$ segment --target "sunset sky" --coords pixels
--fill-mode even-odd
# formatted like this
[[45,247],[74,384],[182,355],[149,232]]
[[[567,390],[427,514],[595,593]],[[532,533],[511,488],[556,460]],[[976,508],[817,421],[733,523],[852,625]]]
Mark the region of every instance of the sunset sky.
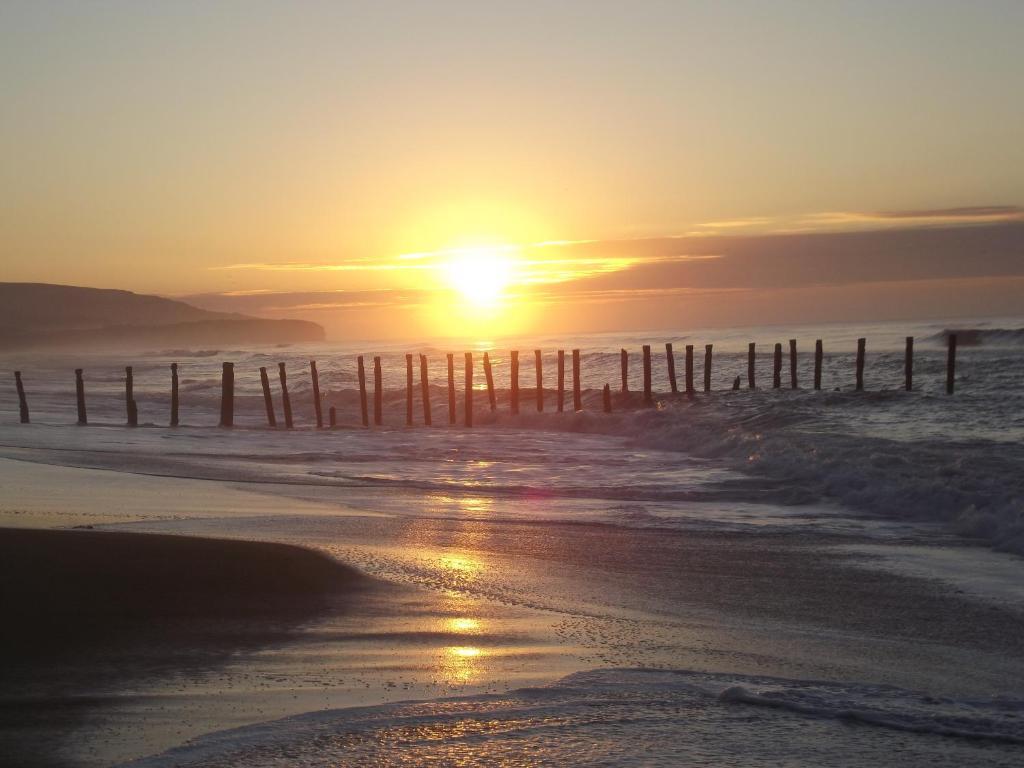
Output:
[[250,2],[6,2],[0,5],[0,279],[119,288],[186,298],[207,307],[318,320],[334,337],[464,333],[467,321],[508,333],[908,316],[1024,313],[1024,2],[842,2],[276,3]]

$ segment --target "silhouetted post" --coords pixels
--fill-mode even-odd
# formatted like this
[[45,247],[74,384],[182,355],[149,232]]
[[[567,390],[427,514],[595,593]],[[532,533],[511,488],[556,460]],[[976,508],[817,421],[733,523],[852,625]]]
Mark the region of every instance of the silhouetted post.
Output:
[[310,367],[312,386],[312,394],[313,398],[316,423],[318,430],[323,428],[322,406],[317,366],[315,361],[310,361]]
[[492,413],[496,411],[496,397],[494,388],[493,373],[491,364],[488,352],[484,352],[483,362],[490,409]]
[[814,375],[814,390],[821,390],[823,357],[823,343],[821,339],[817,339],[815,346]]
[[382,425],[383,417],[383,392],[382,375],[381,358],[375,355],[374,360],[374,424],[378,426]]
[[337,419],[336,410],[335,406],[330,406],[329,411],[329,425],[332,429],[337,426]]
[[362,425],[368,429],[369,426],[368,399],[366,385],[366,378],[364,362],[364,358],[360,355],[357,359],[357,368],[360,397],[360,404]]
[[957,334],[948,334],[948,341],[947,364],[946,391],[948,395],[954,394],[957,341]]
[[276,420],[272,398],[269,380],[266,367],[260,367],[261,384],[263,393],[268,424],[271,427],[276,427]]
[[643,396],[645,405],[650,405],[653,403],[651,349],[650,345],[643,345],[642,349],[643,371]]
[[513,415],[519,414],[519,362],[518,351],[512,350],[510,353],[510,410]]
[[85,394],[83,374],[83,369],[75,369],[76,383],[77,424],[81,425],[88,425],[85,400]]
[[536,408],[538,412],[542,412],[544,408],[543,371],[542,370],[542,351],[538,349],[534,351],[536,379]]
[[905,391],[912,391],[913,385],[913,361],[914,337],[908,336],[906,339],[905,362]]
[[756,389],[755,367],[756,359],[756,344],[752,341],[748,346],[747,375],[748,389]]
[[406,353],[406,360],[407,373],[406,382],[406,403],[407,407],[406,412],[406,426],[413,426],[413,392],[414,384],[413,361],[412,354]]
[[693,345],[686,345],[685,350],[685,379],[686,393],[691,396],[694,392],[694,350]]
[[668,374],[671,392],[674,394],[678,393],[674,358],[673,345],[670,343],[665,343]]
[[558,350],[557,365],[557,411],[560,413],[564,411],[564,390],[565,368],[565,357],[564,350]]
[[791,388],[794,389],[798,388],[797,361],[797,339],[789,339],[789,353]]
[[222,366],[222,390],[221,407],[220,426],[227,428],[233,427],[234,401],[234,370],[233,363],[228,362],[224,362]]
[[179,425],[179,390],[178,367],[177,363],[171,363],[171,398],[170,427],[176,427]]
[[782,347],[781,343],[776,343],[774,349],[773,372],[773,388],[778,390],[781,386],[782,351]]
[[465,398],[464,402],[465,414],[464,418],[466,427],[472,427],[473,423],[473,358],[471,352],[465,352]]
[[130,365],[125,368],[125,389],[126,407],[127,425],[132,427],[137,426],[137,408],[134,400],[133,383],[133,369]]
[[705,347],[704,374],[704,392],[708,394],[711,390],[712,362],[712,357],[713,345],[708,343]]
[[612,405],[611,398],[610,385],[606,383],[603,389],[603,409],[605,413],[612,413]]
[[429,388],[428,367],[428,363],[426,355],[420,353],[420,374],[421,392],[424,422],[426,426],[432,426],[432,419]]
[[29,413],[26,396],[22,380],[20,371],[14,372],[17,393],[19,400],[20,423],[25,424],[30,423]]
[[628,383],[628,353],[626,349],[620,349],[620,356],[621,380],[621,391],[624,395],[629,392]]
[[741,376],[736,376],[733,382],[732,391],[738,391],[741,386]]
[[860,337],[857,341],[856,370],[856,390],[861,392],[864,388],[864,375],[865,355],[866,339]]
[[456,399],[455,386],[454,363],[453,353],[447,353],[448,392],[448,400],[449,424],[453,426],[456,422]]
[[282,394],[282,402],[285,425],[287,429],[293,428],[293,416],[291,406],[290,397],[287,385],[286,363],[280,361],[279,366],[279,377]]
[[573,371],[573,390],[574,410],[578,412],[582,410],[581,386],[581,375],[580,352],[579,348],[572,351]]

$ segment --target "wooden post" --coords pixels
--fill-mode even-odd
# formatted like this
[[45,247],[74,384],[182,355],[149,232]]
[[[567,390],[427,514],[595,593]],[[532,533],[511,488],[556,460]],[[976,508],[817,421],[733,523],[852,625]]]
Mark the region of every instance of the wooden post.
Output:
[[956,352],[957,350],[957,335],[950,333],[948,337],[947,367],[946,386],[946,392],[950,395],[954,394],[955,382]]
[[464,418],[466,427],[472,427],[473,423],[473,358],[471,352],[465,352],[465,391],[464,402],[465,414]]
[[821,339],[817,339],[815,346],[814,379],[814,390],[821,390],[823,358],[823,343]]
[[496,411],[496,397],[494,388],[493,373],[491,364],[488,352],[484,352],[483,364],[484,368],[487,389],[490,409],[492,413]]
[[336,406],[330,406],[329,411],[329,425],[332,429],[337,426],[336,410]]
[[749,389],[755,389],[756,387],[755,367],[756,359],[756,344],[752,342],[748,344],[747,379]]
[[426,426],[432,426],[432,418],[429,388],[428,367],[428,363],[426,355],[420,353],[420,374],[421,392],[424,422]]
[[312,394],[313,398],[316,423],[318,429],[323,429],[322,405],[317,366],[315,361],[310,361],[310,366],[312,386]]
[[279,378],[281,387],[282,395],[283,414],[286,428],[289,429],[293,428],[293,417],[287,383],[286,364],[283,362],[279,362]]
[[692,395],[694,391],[694,364],[693,345],[686,345],[685,350],[685,385],[687,394]]
[[369,427],[368,399],[367,395],[364,357],[360,355],[357,359],[357,368],[360,399],[361,419],[363,427]]
[[652,373],[651,350],[650,345],[642,345],[642,352],[643,376],[643,398],[645,405],[649,405],[653,404],[652,384]]
[[179,390],[178,367],[177,363],[171,363],[171,398],[170,427],[176,427],[179,425]]
[[234,403],[234,370],[233,363],[229,362],[224,362],[222,366],[222,390],[221,407],[220,426],[227,428],[233,427]]
[[668,374],[671,392],[674,394],[678,393],[674,358],[673,345],[670,343],[665,343]]
[[510,410],[513,415],[519,414],[519,362],[518,351],[512,350],[510,353]]
[[620,356],[621,380],[621,391],[624,395],[629,392],[628,383],[628,353],[626,349],[620,349]]
[[453,353],[447,353],[447,360],[448,386],[448,402],[449,424],[453,426],[456,422],[456,396],[455,389],[454,360]]
[[575,411],[582,411],[581,384],[581,375],[580,352],[579,348],[572,351],[573,371],[573,398]]
[[864,388],[864,376],[865,354],[866,339],[860,337],[857,341],[856,370],[856,390],[861,392]]
[[603,389],[603,409],[605,413],[612,413],[612,405],[611,398],[610,385],[606,383]]
[[542,359],[542,351],[538,349],[534,351],[536,380],[536,410],[543,413],[544,407],[544,395],[543,382]]
[[782,347],[781,343],[776,343],[774,349],[773,372],[773,388],[778,390],[781,386],[782,351]]
[[558,350],[557,379],[557,411],[560,413],[564,411],[564,401],[565,357],[564,350]]
[[76,381],[76,393],[77,415],[77,423],[80,425],[85,425],[88,423],[87,419],[83,373],[83,369],[75,369]]
[[789,353],[791,388],[796,390],[798,387],[797,360],[797,339],[789,339]]
[[260,375],[265,405],[265,410],[269,427],[276,427],[276,418],[272,398],[269,380],[266,367],[260,367]]
[[406,426],[413,426],[413,391],[414,385],[413,362],[412,354],[406,353],[406,360],[407,373],[406,382],[407,386],[406,399]]
[[741,376],[736,376],[733,382],[732,391],[738,391],[741,386]]
[[711,390],[712,362],[712,355],[713,345],[708,343],[705,347],[704,376],[704,392],[708,394]]
[[383,392],[382,375],[381,358],[375,355],[374,360],[374,424],[378,426],[382,425],[383,419]]
[[906,339],[905,362],[905,391],[912,391],[913,385],[913,363],[914,337],[908,336]]
[[133,381],[133,369],[130,365],[125,368],[125,395],[126,409],[127,425],[131,427],[137,426],[137,408],[134,400]]
[[30,423],[29,413],[26,396],[22,380],[20,371],[14,372],[17,393],[19,400],[20,423],[25,424]]

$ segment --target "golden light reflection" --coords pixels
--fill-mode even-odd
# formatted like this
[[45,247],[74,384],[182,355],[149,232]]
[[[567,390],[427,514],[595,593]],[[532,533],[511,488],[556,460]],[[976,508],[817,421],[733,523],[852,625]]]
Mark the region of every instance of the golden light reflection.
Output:
[[480,631],[482,627],[480,621],[476,619],[462,617],[449,619],[445,623],[445,627],[449,632],[458,633],[476,633]]
[[450,646],[444,649],[440,671],[447,684],[463,684],[470,683],[481,675],[482,669],[482,659],[486,657],[486,652],[477,646]]

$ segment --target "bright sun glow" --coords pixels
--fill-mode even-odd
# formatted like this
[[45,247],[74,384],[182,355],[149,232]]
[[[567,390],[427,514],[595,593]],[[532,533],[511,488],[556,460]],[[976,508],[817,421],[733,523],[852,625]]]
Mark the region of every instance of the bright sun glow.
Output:
[[512,246],[479,246],[451,251],[450,256],[444,265],[446,279],[450,286],[459,292],[468,303],[478,307],[492,307],[499,303],[511,279],[512,266],[516,248]]

